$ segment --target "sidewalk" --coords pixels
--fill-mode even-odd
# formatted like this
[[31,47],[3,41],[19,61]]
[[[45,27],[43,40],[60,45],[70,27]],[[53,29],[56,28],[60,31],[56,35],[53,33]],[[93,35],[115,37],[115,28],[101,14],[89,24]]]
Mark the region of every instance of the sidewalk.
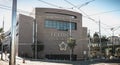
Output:
[[[36,61],[30,61],[26,60],[25,63],[19,62],[16,63],[16,65],[73,65],[71,64],[59,63],[48,62]],[[0,60],[0,65],[9,65],[9,61],[4,61]]]
[[[23,58],[19,57],[16,57],[16,65],[120,65],[120,63],[112,63],[111,61],[109,62],[102,62],[106,60],[98,61],[100,60],[87,61],[88,60],[84,61],[67,61],[63,60],[65,61],[61,60],[28,60],[26,59],[24,64],[23,62]],[[9,65],[9,61],[6,61],[0,60],[0,65]]]
[[0,60],[0,65],[9,65],[9,62],[4,61]]

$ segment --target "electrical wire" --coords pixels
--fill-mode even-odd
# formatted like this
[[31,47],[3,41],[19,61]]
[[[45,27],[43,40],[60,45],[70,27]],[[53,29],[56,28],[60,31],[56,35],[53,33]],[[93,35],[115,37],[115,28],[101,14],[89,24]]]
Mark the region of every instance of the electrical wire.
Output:
[[[76,7],[77,6],[73,4],[67,0],[64,0],[64,1],[73,6],[83,13],[85,15],[82,17],[85,17],[89,19],[98,24],[99,22],[100,21],[96,21],[96,20],[92,18],[83,11],[80,9]],[[108,27],[112,27],[106,24],[102,23],[102,24],[107,26]]]
[[52,4],[48,2],[41,0],[37,0],[47,4],[55,7],[61,8],[63,8],[54,4]]
[[[0,8],[3,9],[8,10],[12,10],[12,7],[0,4]],[[23,12],[21,13],[31,14],[29,13],[33,14],[35,14],[27,11],[26,11],[19,9],[17,9],[17,12]]]
[[[77,7],[77,6],[66,0],[63,0],[67,2],[79,10],[78,10],[81,11],[85,16],[82,16],[89,19],[92,20],[93,22],[98,23],[99,22],[94,19],[90,17],[91,15],[87,15],[86,13]],[[38,0],[46,4],[59,8],[65,8],[60,6],[58,6],[47,2],[42,0]],[[11,7],[3,5],[0,4],[0,7],[1,9],[5,9],[5,10],[11,10]],[[113,11],[101,12],[101,13],[93,14],[93,15],[102,14],[103,13],[104,14],[104,13],[109,13],[109,12],[119,11],[119,10],[113,10]],[[30,14],[32,12],[24,11],[24,10],[18,9],[18,12],[23,12],[24,13]],[[106,25],[107,27],[112,27],[105,24],[104,25]],[[104,28],[105,30],[109,28]],[[34,14],[34,13],[33,13]],[[103,24],[103,23],[102,23]]]
[[73,7],[67,8],[60,6],[47,2],[42,0],[37,0],[39,1],[51,6],[64,9],[73,9]]
[[97,22],[88,15],[83,11],[80,9],[78,7],[67,0],[63,0],[66,2],[76,8],[80,11],[86,16],[83,17],[86,17],[91,20],[95,22],[95,23],[99,23]]
[[[83,11],[80,9],[79,9],[82,13],[86,15],[87,16],[82,16],[89,19],[98,24],[98,20],[97,22],[96,20],[92,18]],[[48,4],[48,2],[40,0],[38,0],[44,3],[55,7],[59,7],[61,6],[57,6],[55,5],[50,3]],[[76,6],[70,2],[66,0],[63,1],[66,1],[71,5],[76,8],[78,7]],[[103,29],[108,29],[109,28],[105,28]],[[62,8],[63,8],[65,7],[60,7]],[[104,25],[106,25],[105,23]],[[90,0],[90,2],[91,2],[91,1]],[[105,31],[106,31],[107,30],[105,30]]]
[[8,10],[12,10],[11,9],[5,8],[0,6],[0,9]]
[[[89,16],[91,15],[88,15],[83,11],[81,9],[78,8],[81,8],[79,7],[78,7],[70,2],[66,0],[63,1],[65,1],[71,5],[74,6],[72,7],[68,9],[74,9],[72,8],[75,7],[75,8],[79,9],[79,10],[80,11],[84,14],[83,17],[85,17],[89,19],[98,24],[98,23],[99,22],[94,19]],[[58,6],[54,4],[50,3],[47,2],[42,0],[37,0],[40,1],[46,4],[59,8],[63,8],[66,9],[64,7]],[[93,0],[89,1],[85,3],[84,2],[84,7],[86,3],[86,5],[89,3],[93,1],[94,1],[96,0]],[[110,26],[106,24],[102,23],[104,25],[110,28],[112,26]],[[83,4],[82,3],[82,5],[83,5]],[[105,13],[105,12],[104,11],[104,13]],[[107,13],[107,12],[106,11],[106,13]],[[107,27],[107,29],[108,29],[108,28]]]
[[117,10],[113,10],[102,12],[89,15],[90,16],[100,15],[108,13],[120,11],[120,9],[115,9]]
[[[98,24],[98,20],[97,22],[96,20],[92,18],[83,11],[80,9],[78,10],[80,11],[84,14],[86,15],[84,16],[85,15],[82,16],[87,18]],[[63,8],[65,7],[58,6],[51,3],[45,2],[47,1],[39,0],[40,1],[44,3],[55,7],[59,7]],[[78,9],[77,6],[66,0],[63,1],[65,1],[74,7]],[[107,27],[111,27],[105,24],[103,25],[106,25]],[[109,28],[104,28],[107,29]],[[89,2],[91,2],[90,0]],[[94,1],[95,0],[93,0],[93,1]]]
[[95,1],[96,0],[93,0],[86,2],[78,7],[78,9],[79,9],[84,6],[90,3],[91,2]]
[[[69,4],[70,4],[76,8],[84,14],[86,16],[82,16],[88,18],[89,19],[98,24],[99,24],[99,21],[96,21],[96,20],[92,18],[83,11],[75,6],[75,5],[70,2],[66,0],[63,1],[65,1]],[[106,24],[102,23],[102,24],[107,26],[108,27],[112,27]],[[108,30],[110,28],[107,28],[100,26],[104,29],[105,29],[106,32],[106,28]]]

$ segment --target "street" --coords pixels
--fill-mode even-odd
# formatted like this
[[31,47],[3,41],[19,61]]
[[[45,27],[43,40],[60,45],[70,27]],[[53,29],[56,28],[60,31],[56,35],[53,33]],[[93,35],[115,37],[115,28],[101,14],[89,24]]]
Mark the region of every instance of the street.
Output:
[[[21,57],[16,56],[16,65],[120,65],[120,63],[119,59],[117,60],[102,60],[104,59],[100,60],[99,59],[87,60],[76,61],[62,60],[55,60],[41,59],[37,60],[33,59],[24,59]],[[0,60],[0,65],[9,65],[9,62],[8,57],[6,61],[5,59],[5,54],[3,54],[3,60]],[[1,58],[1,54],[0,56]]]
[[[120,65],[120,63],[106,63],[98,62],[90,61],[92,62],[86,61],[70,61],[56,60],[45,60],[35,61],[29,60],[25,60],[25,63],[23,63],[23,60],[17,60],[16,65]],[[0,60],[0,65],[9,65],[9,61],[4,61]]]

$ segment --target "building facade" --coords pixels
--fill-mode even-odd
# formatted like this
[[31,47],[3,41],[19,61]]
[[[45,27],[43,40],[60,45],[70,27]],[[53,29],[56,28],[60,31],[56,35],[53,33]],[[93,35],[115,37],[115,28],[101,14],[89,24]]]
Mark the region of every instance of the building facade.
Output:
[[[39,44],[44,46],[44,49],[38,52],[37,53],[37,57],[40,58],[57,59],[67,59],[69,57],[70,51],[70,50],[67,44],[67,39],[70,37],[74,38],[76,42],[76,45],[74,49],[74,53],[75,57],[77,60],[82,59],[87,57],[88,49],[87,31],[87,28],[82,26],[82,14],[76,12],[65,10],[58,9],[46,8],[36,8],[35,11],[35,18],[32,18],[32,17],[20,14],[18,20],[18,22],[16,26],[16,41],[18,44],[18,55],[20,56],[25,55],[31,57],[33,57],[34,53],[31,46],[33,45],[35,40],[41,43]],[[33,22],[34,23],[35,21],[36,25],[34,26]]]

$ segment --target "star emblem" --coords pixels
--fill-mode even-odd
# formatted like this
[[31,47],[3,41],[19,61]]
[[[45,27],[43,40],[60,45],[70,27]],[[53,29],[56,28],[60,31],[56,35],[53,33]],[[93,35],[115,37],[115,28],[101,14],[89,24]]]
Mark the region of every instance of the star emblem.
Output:
[[63,42],[60,44],[59,43],[59,47],[61,51],[66,51],[67,47],[67,44]]

